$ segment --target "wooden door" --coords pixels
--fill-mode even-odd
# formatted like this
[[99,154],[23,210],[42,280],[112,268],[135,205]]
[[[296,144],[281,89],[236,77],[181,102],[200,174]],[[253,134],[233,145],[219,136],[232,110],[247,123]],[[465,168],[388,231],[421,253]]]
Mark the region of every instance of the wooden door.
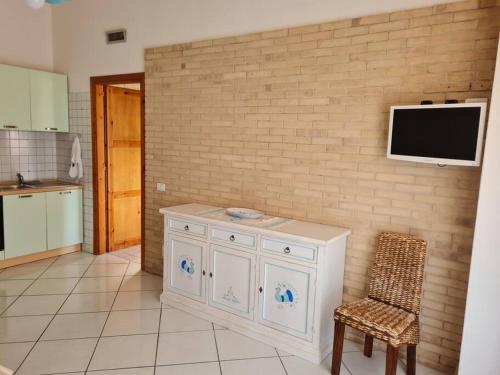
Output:
[[200,241],[179,236],[168,235],[167,260],[168,268],[167,272],[168,288],[178,293],[201,302],[205,302],[206,298],[205,288],[206,278],[206,270],[207,247],[206,243]]
[[260,269],[259,304],[259,315],[258,319],[260,323],[312,342],[312,333],[315,291],[315,270],[301,266],[294,265],[265,257],[261,258]]
[[255,255],[249,254],[240,250],[235,250],[216,245],[212,245],[210,249],[209,300],[209,304],[238,315],[251,319],[253,319],[253,313],[255,277]]
[[135,90],[107,86],[107,122],[108,188],[108,214],[109,250],[113,251],[141,243],[141,112],[141,100],[139,91]]

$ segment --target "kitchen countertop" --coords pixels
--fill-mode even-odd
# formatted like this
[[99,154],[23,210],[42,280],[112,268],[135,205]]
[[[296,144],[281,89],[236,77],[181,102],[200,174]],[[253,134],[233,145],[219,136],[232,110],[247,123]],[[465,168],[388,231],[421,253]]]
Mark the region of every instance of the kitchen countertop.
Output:
[[16,182],[10,182],[0,184],[0,196],[15,195],[24,194],[39,193],[55,191],[71,190],[82,189],[83,185],[76,183],[69,182],[57,180],[42,180],[33,182],[25,181],[25,187],[12,187],[16,185]]

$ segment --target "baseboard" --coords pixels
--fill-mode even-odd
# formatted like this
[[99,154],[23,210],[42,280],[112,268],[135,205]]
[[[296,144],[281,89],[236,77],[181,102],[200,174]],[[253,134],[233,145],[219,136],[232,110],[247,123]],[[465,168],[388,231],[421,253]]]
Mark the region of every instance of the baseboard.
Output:
[[81,244],[80,244],[59,248],[37,253],[30,254],[0,261],[0,269],[6,268],[36,261],[75,252],[81,251]]

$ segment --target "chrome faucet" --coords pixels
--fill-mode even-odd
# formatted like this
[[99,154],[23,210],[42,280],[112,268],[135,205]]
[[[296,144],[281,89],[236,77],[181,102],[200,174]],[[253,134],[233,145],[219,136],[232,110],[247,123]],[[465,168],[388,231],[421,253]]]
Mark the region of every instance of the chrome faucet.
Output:
[[21,173],[17,173],[16,177],[17,175],[18,185],[22,186],[23,184],[24,186],[24,178],[22,174]]

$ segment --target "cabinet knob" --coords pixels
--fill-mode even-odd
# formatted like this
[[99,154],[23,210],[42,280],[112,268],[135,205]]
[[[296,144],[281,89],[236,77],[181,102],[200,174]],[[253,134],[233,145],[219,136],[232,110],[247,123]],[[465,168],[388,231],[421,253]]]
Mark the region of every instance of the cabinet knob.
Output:
[[285,254],[289,254],[291,250],[290,249],[289,247],[285,247],[283,251]]
[[203,277],[204,276],[206,275],[206,271],[204,269],[202,272]]
[[261,287],[259,287],[259,293],[262,293],[263,292],[263,288]]
[[214,277],[213,276],[212,272],[210,272],[209,275],[210,278]]
[[189,231],[189,226],[187,225],[185,225],[184,228],[185,231]]
[[235,240],[235,236],[233,235],[232,234],[229,238],[230,241],[234,242]]

